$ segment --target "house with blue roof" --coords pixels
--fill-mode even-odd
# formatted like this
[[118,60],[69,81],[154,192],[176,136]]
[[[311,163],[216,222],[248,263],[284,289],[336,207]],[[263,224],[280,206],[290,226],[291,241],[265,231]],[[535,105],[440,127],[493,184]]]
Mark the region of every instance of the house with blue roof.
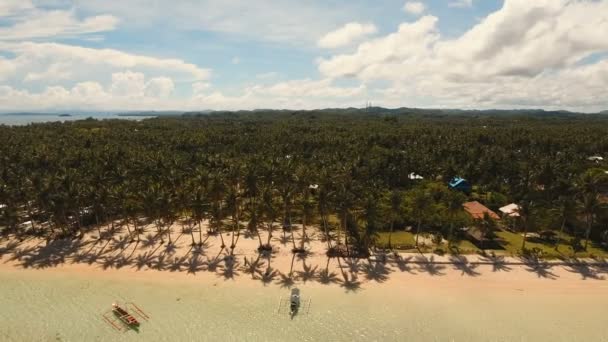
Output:
[[467,193],[471,192],[472,188],[471,184],[466,180],[460,177],[454,177],[448,184],[449,188]]

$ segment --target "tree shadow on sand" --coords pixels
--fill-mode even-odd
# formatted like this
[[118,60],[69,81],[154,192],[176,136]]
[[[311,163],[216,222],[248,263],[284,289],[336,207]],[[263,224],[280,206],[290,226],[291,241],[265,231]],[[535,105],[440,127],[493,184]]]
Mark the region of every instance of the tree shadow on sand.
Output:
[[20,244],[18,242],[14,241],[9,241],[5,246],[1,247],[0,248],[0,259],[2,259],[4,255],[8,255],[8,254],[13,252]]
[[406,272],[412,274],[416,274],[410,264],[413,258],[412,256],[405,258],[398,254],[397,254],[393,257],[393,261],[397,267],[401,272]]
[[389,278],[390,270],[384,263],[376,261],[377,262],[370,261],[363,267],[363,271],[367,280],[374,281],[381,283],[385,282]]
[[279,278],[277,282],[277,284],[281,286],[283,288],[291,288],[295,283],[295,281],[292,273],[287,273],[287,274],[280,272],[279,273]]
[[21,263],[18,265],[25,268],[42,268],[55,267],[66,262],[66,260],[76,253],[81,248],[88,243],[75,239],[77,240],[67,239],[62,239],[60,240],[56,240],[50,241],[46,246],[36,246],[28,250],[28,252],[20,257]]
[[353,274],[358,274],[361,270],[362,265],[361,264],[360,259],[356,258],[345,258],[345,263],[348,268],[350,273]]
[[463,255],[459,255],[457,256],[451,256],[449,260],[451,261],[455,270],[461,271],[461,275],[465,275],[473,277],[479,276],[481,273],[477,272],[476,269],[479,265],[469,263],[468,259]]
[[442,276],[446,274],[442,272],[446,267],[443,265],[436,263],[433,255],[429,258],[422,256],[417,256],[415,259],[415,263],[418,264],[419,271],[427,273],[432,276]]
[[580,274],[583,280],[591,279],[598,280],[605,280],[605,277],[600,274],[596,268],[591,266],[588,262],[574,258],[563,260],[567,271],[574,273]]
[[348,273],[344,269],[339,256],[337,258],[338,266],[342,274],[342,279],[340,282],[340,286],[344,288],[348,292],[357,292],[361,287],[361,283],[358,279],[356,273],[351,273],[349,278]]
[[292,254],[292,258],[291,260],[289,272],[285,273],[283,273],[279,271],[279,279],[278,284],[282,287],[284,287],[289,288],[295,284],[293,268],[296,256],[296,254]]
[[174,256],[168,263],[167,269],[171,272],[180,272],[182,271],[182,267],[186,266],[185,265],[186,256],[178,257]]
[[334,272],[329,270],[329,265],[332,258],[328,257],[327,256],[327,260],[325,268],[318,272],[318,278],[317,278],[320,283],[325,285],[334,284],[338,284],[340,283],[340,279],[338,278],[338,274]]
[[305,283],[312,280],[316,277],[318,267],[316,264],[314,267],[311,265],[307,265],[306,263],[306,259],[301,259],[302,261],[302,270],[297,272],[298,278],[299,279],[303,281]]
[[199,255],[193,253],[184,266],[188,274],[193,274],[194,276],[197,272],[205,270],[204,265]]
[[595,257],[597,258],[594,258],[595,264],[594,266],[598,273],[601,273],[608,274],[608,259],[603,258],[599,257]]
[[264,266],[264,262],[261,259],[261,257],[259,253],[257,257],[255,260],[249,260],[245,255],[244,259],[243,272],[251,275],[252,279],[255,279],[256,274],[259,274]]
[[526,257],[521,257],[521,260],[526,267],[526,270],[530,272],[536,273],[539,278],[543,278],[555,280],[559,277],[555,273],[551,272],[553,266],[549,263],[540,259],[536,256],[528,256]]
[[135,266],[138,270],[140,270],[145,267],[152,268],[152,267],[155,257],[153,252],[148,251],[143,254],[141,254],[136,257]]
[[155,234],[148,233],[141,241],[142,245],[142,249],[150,248],[156,245],[157,243],[158,235],[153,235]]
[[[96,240],[89,243],[90,246],[87,250],[78,252],[73,255],[71,262],[74,263],[85,263],[89,265],[96,263],[99,259],[103,257],[104,254],[108,253],[108,250],[105,248],[111,243],[107,239],[104,243],[102,240]],[[102,243],[101,249],[98,249],[98,243]]]
[[362,285],[355,274],[351,274],[350,277],[345,273],[343,273],[343,279],[340,283],[340,286],[344,288],[347,292],[352,292],[354,293],[360,290]]
[[238,272],[237,270],[239,266],[238,260],[237,260],[235,256],[231,255],[226,255],[223,259],[224,263],[222,268],[221,275],[225,279],[232,279],[240,274]]
[[258,277],[264,285],[267,285],[273,282],[273,281],[276,277],[278,275],[278,271],[269,266],[268,266],[263,270],[258,273]]
[[489,255],[483,255],[480,257],[480,261],[484,263],[491,264],[493,272],[497,272],[501,271],[508,272],[512,270],[512,268],[508,266],[504,256],[499,256],[495,255],[493,252]]

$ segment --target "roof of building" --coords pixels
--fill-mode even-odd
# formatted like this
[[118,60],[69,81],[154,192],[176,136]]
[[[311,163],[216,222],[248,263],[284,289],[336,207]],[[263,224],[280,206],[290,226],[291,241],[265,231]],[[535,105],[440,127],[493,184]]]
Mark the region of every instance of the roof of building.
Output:
[[491,210],[480,203],[476,201],[471,202],[467,202],[463,204],[464,209],[472,218],[477,219],[483,219],[486,212],[492,219],[498,220],[499,216]]
[[520,206],[514,203],[512,203],[510,204],[500,208],[499,210],[504,214],[511,217],[517,217],[521,216],[519,214]]
[[465,179],[459,177],[455,177],[450,181],[449,186],[454,187],[456,187],[460,185],[464,185],[468,183]]

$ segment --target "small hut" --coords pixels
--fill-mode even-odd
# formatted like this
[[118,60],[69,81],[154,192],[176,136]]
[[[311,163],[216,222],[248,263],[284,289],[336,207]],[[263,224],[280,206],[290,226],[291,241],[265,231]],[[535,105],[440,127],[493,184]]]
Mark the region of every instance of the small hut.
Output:
[[473,201],[471,202],[467,202],[463,204],[464,209],[473,219],[477,220],[481,220],[484,218],[484,214],[488,214],[490,218],[496,220],[500,219],[498,215],[494,212],[482,204],[477,201]]
[[502,214],[503,217],[508,217],[515,218],[520,216],[519,212],[520,210],[520,206],[514,203],[512,203],[500,208],[499,209],[499,210]]
[[496,221],[500,219],[497,214],[477,201],[469,202],[463,204],[464,209],[471,217],[476,224],[466,230],[467,235],[474,244],[484,249],[489,247],[498,248],[498,247],[494,240],[495,236],[494,233],[494,229],[496,229],[495,223],[486,221],[486,216],[492,219],[491,221]]

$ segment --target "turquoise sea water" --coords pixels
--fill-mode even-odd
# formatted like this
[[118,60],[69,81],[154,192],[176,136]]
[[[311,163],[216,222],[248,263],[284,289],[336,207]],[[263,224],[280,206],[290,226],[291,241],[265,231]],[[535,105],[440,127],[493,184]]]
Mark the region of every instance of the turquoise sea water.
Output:
[[[292,321],[287,314],[277,314],[276,310],[280,295],[288,295],[289,290],[277,287],[247,286],[234,282],[192,282],[113,279],[109,277],[68,276],[46,272],[0,271],[0,341],[487,341],[607,341],[608,327],[605,323],[608,312],[608,297],[576,296],[531,296],[524,292],[452,294],[448,291],[408,291],[406,285],[400,290],[380,285],[348,294],[339,286],[301,285],[303,299],[312,298],[310,313],[297,316]],[[101,315],[114,300],[133,300],[151,316],[151,321],[143,323],[139,331],[116,332],[102,320]]]

